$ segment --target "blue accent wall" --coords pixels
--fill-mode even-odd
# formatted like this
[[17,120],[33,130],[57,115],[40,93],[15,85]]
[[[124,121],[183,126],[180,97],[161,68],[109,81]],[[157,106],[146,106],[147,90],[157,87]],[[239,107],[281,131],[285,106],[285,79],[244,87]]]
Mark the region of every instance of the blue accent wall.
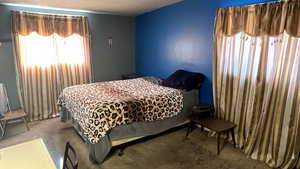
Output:
[[136,26],[136,72],[142,74],[165,78],[178,69],[183,69],[191,71],[200,72],[206,75],[207,79],[200,91],[200,102],[205,103],[212,103],[212,66],[213,44],[214,17],[217,8],[243,5],[267,2],[272,0],[213,0],[209,1],[193,0],[185,0],[185,1],[138,16],[135,18]]

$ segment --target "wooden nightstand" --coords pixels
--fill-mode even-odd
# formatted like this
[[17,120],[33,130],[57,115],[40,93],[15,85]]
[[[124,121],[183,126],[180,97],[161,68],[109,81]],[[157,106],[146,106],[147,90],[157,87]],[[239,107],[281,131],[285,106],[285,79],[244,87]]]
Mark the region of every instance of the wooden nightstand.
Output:
[[[211,117],[213,111],[213,107],[211,105],[207,104],[199,104],[192,106],[191,110],[191,114],[189,118],[190,119],[190,123],[188,125],[186,136],[187,138],[189,134],[193,129],[196,123],[195,120],[198,120],[207,118]],[[201,130],[203,129],[201,125]]]
[[225,132],[228,138],[230,133],[231,135],[234,146],[236,145],[234,133],[234,129],[237,125],[233,123],[228,121],[218,119],[214,119],[212,114],[214,111],[213,107],[210,105],[199,104],[201,105],[196,105],[192,107],[192,114],[190,118],[190,123],[187,130],[186,136],[187,138],[189,134],[192,130],[192,129],[195,125],[196,124],[200,125],[201,130],[203,130],[203,128],[206,128],[217,133],[217,154],[221,153],[220,152],[220,135]]

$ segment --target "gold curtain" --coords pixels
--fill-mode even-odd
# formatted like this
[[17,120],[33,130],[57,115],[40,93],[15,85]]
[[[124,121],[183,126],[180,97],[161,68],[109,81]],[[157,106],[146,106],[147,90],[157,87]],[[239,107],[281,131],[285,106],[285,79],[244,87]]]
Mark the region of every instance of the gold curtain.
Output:
[[66,87],[78,84],[90,83],[92,80],[92,75],[90,55],[90,35],[88,21],[87,17],[81,16],[71,16],[51,15],[16,11],[12,13],[12,33],[14,45],[17,78],[20,100],[22,106],[28,114],[29,120],[41,120],[55,117],[59,114],[56,104],[59,93]]
[[232,36],[240,32],[244,32],[252,36],[261,36],[263,35],[276,36],[281,34],[285,31],[292,36],[296,37],[300,37],[300,0],[292,0],[288,1],[283,1],[263,4],[246,6],[226,8],[219,8],[216,14],[215,30],[216,34],[222,34],[225,36]]
[[214,39],[213,85],[214,103],[218,118],[229,120],[237,124],[236,133],[238,146],[250,157],[264,162],[274,168],[299,168],[300,142],[300,27],[300,16],[299,1],[286,1],[280,2],[240,7],[224,8],[217,11]]
[[83,36],[89,36],[89,32],[88,21],[87,17],[82,16],[60,15],[42,14],[25,12],[21,11],[13,11],[12,14],[13,21],[12,24],[12,29],[15,34],[23,35],[28,35],[33,32],[37,32],[40,35],[45,36],[49,36],[55,33],[61,36],[65,37],[69,36],[73,34],[77,34]]

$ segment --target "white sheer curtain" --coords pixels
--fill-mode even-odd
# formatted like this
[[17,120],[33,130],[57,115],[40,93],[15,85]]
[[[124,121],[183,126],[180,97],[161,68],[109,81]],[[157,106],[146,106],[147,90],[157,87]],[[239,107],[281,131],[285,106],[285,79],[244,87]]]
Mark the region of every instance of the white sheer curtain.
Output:
[[22,52],[23,66],[26,67],[32,67],[36,66],[41,67],[46,67],[51,65],[68,64],[72,65],[73,64],[83,64],[85,60],[84,53],[83,41],[81,36],[75,34],[68,37],[62,37],[56,34],[49,36],[42,36],[34,32],[25,36],[19,35],[20,49],[21,54]]

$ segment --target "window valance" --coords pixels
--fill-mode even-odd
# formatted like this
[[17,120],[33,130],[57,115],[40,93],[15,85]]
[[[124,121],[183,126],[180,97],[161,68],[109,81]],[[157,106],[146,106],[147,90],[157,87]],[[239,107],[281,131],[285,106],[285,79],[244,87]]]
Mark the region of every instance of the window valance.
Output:
[[69,36],[73,34],[78,34],[82,36],[89,36],[89,29],[88,18],[85,16],[58,15],[45,14],[25,12],[19,11],[12,11],[12,33],[19,34],[24,36],[36,31],[40,35],[45,36],[49,36],[55,33],[61,36],[65,37]]
[[244,6],[238,7],[222,8],[218,9],[216,15],[215,30],[217,35],[222,34],[226,36],[231,36],[236,34],[240,32],[244,32],[251,36],[260,36],[264,35],[275,36],[281,34],[285,31],[292,36],[296,37],[300,37],[300,0],[291,0],[289,1],[283,1],[263,4]]

